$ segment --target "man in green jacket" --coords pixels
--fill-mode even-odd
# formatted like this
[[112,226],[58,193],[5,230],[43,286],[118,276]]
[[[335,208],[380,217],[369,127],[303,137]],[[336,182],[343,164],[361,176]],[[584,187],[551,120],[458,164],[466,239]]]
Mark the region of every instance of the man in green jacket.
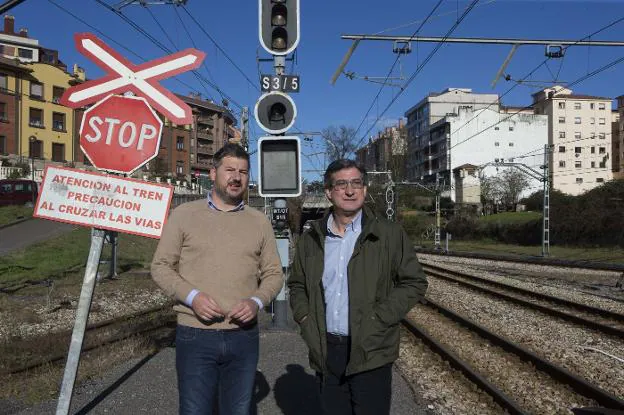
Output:
[[365,206],[367,175],[365,169],[355,161],[342,159],[331,163],[324,175],[325,194],[332,204],[332,209],[323,219],[313,222],[311,228],[303,233],[298,243],[288,284],[294,320],[300,325],[302,337],[308,345],[310,364],[319,377],[322,407],[325,414],[388,414],[390,410],[392,363],[399,357],[399,322],[406,314],[426,293],[427,281],[414,253],[414,249],[407,235],[400,225],[379,218]]

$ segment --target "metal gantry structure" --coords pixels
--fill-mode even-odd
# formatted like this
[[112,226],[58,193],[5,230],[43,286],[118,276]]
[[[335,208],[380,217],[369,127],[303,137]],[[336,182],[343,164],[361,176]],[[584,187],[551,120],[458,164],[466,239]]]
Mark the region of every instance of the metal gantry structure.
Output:
[[550,190],[550,175],[549,173],[550,157],[552,146],[547,144],[544,147],[544,162],[540,167],[542,171],[538,171],[525,164],[511,161],[507,162],[503,160],[498,160],[481,166],[482,169],[487,166],[496,166],[511,167],[515,168],[534,179],[541,181],[543,184],[543,193],[542,248],[542,256],[546,257],[550,255],[550,233],[549,229],[550,215],[550,200],[549,196]]

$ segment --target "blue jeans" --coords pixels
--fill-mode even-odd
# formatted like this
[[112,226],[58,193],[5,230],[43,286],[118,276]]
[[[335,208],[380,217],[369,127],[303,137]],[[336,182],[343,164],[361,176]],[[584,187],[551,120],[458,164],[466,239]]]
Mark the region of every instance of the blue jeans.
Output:
[[257,325],[247,329],[231,330],[201,329],[178,325],[176,332],[176,365],[178,380],[180,414],[212,414],[215,403],[215,398],[218,391],[219,415],[249,415],[259,354],[259,331]]

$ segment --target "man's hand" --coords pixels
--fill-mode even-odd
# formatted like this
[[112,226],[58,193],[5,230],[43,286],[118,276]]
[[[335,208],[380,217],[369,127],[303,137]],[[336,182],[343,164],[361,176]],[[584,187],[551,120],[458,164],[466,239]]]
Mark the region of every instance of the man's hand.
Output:
[[250,299],[243,299],[233,307],[228,316],[228,318],[232,319],[244,324],[249,322],[253,320],[256,316],[258,312],[258,304],[254,300]]
[[211,297],[203,292],[199,292],[193,299],[192,304],[192,308],[199,318],[203,320],[211,320],[223,318],[225,314],[215,300]]

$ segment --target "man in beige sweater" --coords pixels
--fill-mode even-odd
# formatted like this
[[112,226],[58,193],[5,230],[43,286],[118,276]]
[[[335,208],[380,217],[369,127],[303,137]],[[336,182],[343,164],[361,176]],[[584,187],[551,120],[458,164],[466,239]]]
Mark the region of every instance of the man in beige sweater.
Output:
[[249,155],[237,144],[227,144],[215,154],[210,176],[214,184],[208,198],[184,204],[174,210],[165,226],[151,266],[152,278],[167,294],[176,300],[174,308],[178,316],[176,336],[176,366],[178,379],[180,414],[211,414],[217,394],[220,414],[249,414],[258,359],[258,344],[257,311],[272,300],[282,287],[284,277],[271,224],[264,214],[243,204],[243,196],[248,185]]

